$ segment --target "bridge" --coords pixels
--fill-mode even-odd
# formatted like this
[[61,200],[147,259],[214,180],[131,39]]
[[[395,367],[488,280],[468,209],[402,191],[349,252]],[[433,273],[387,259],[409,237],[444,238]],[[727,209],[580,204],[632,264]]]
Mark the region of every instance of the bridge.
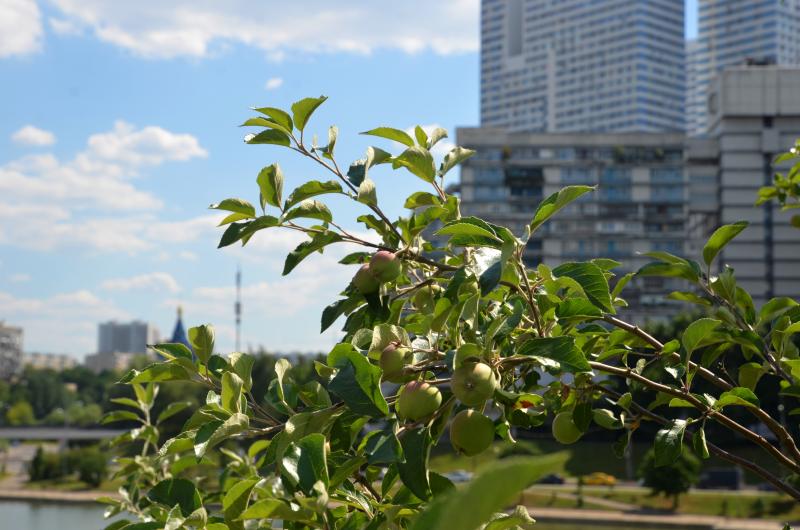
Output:
[[20,441],[27,440],[50,441],[57,441],[61,442],[87,440],[98,440],[116,437],[128,431],[117,429],[96,429],[52,427],[0,427],[0,439]]

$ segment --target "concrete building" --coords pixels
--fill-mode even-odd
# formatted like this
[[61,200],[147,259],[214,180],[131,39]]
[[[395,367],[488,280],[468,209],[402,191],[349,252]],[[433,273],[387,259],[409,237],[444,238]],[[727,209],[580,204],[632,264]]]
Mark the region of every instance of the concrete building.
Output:
[[800,0],[699,0],[698,11],[698,36],[695,42],[689,44],[688,53],[687,130],[692,135],[704,134],[708,131],[709,121],[707,102],[714,77],[725,68],[743,64],[747,61],[758,61],[780,65],[800,65]]
[[149,354],[141,353],[119,352],[102,352],[98,353],[85,355],[84,365],[89,369],[96,373],[100,373],[106,371],[124,371],[129,369],[134,359]]
[[0,321],[0,379],[6,380],[18,373],[22,365],[23,347],[23,328],[5,325],[3,321]]
[[25,353],[23,357],[23,362],[24,366],[29,366],[38,369],[49,369],[57,371],[62,371],[77,366],[77,360],[72,356],[64,354],[55,354],[37,353]]
[[770,184],[775,171],[784,172],[787,166],[776,167],[772,162],[777,155],[788,150],[800,136],[800,70],[776,67],[740,67],[726,70],[713,81],[709,103],[709,137],[689,139],[687,150],[687,170],[691,184],[692,230],[699,245],[718,225],[747,220],[751,225],[726,247],[717,263],[718,267],[728,265],[735,269],[737,280],[753,297],[757,305],[772,297],[785,296],[800,298],[800,232],[788,224],[792,212],[783,212],[771,202],[754,208],[758,190],[761,186]]
[[[525,256],[530,265],[541,263],[556,265],[568,261],[584,261],[599,257],[611,258],[623,263],[619,271],[633,271],[652,260],[639,254],[658,249],[681,255],[686,253],[687,186],[683,163],[685,137],[683,133],[640,134],[624,133],[611,134],[579,133],[571,134],[513,133],[487,128],[460,128],[457,132],[458,144],[478,151],[462,165],[460,189],[463,214],[479,216],[508,227],[520,235],[531,220],[535,208],[541,200],[567,185],[578,184],[598,185],[597,191],[587,195],[561,211],[538,231],[529,242]],[[638,320],[667,317],[678,305],[664,298],[665,294],[682,286],[675,280],[656,278],[637,278],[623,294],[632,306],[627,312]]]
[[505,129],[512,132],[554,131],[565,132],[684,131],[685,75],[684,2],[672,0],[481,0],[481,126]]
[[98,353],[124,352],[123,353],[143,354],[147,352],[147,345],[159,342],[159,331],[150,324],[139,321],[134,321],[127,323],[112,321],[108,322],[99,324],[98,331]]

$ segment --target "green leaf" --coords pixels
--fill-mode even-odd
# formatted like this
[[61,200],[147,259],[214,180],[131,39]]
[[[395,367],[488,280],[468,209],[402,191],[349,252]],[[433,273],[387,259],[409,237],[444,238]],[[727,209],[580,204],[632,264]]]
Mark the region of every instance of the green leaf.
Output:
[[176,364],[163,362],[152,364],[140,371],[135,369],[129,371],[119,382],[124,384],[172,381],[191,379],[191,374],[184,366]]
[[274,369],[276,376],[276,382],[277,384],[276,389],[279,400],[282,402],[287,409],[291,409],[287,403],[284,388],[284,380],[288,371],[291,369],[291,365],[287,359],[279,359],[275,362]]
[[140,404],[136,401],[130,398],[124,397],[118,398],[113,398],[109,400],[113,403],[118,404],[134,408],[134,409],[141,410]]
[[178,505],[183,516],[187,517],[202,505],[200,494],[194,484],[190,480],[179,478],[170,478],[162,481],[155,485],[148,493],[148,498],[152,501],[164,505],[169,508]]
[[655,464],[657,467],[668,466],[674,463],[680,455],[682,450],[683,438],[687,424],[686,420],[676,419],[671,422],[669,426],[660,430],[656,433],[654,449],[655,455]]
[[483,530],[517,530],[534,525],[536,521],[531,517],[527,509],[523,506],[517,506],[512,514],[499,514],[489,522]]
[[199,326],[188,329],[188,337],[194,351],[200,361],[206,363],[213,353],[215,340],[214,329],[211,323]]
[[313,199],[307,199],[300,202],[298,206],[285,213],[282,217],[283,222],[298,218],[308,218],[320,220],[324,222],[332,222],[332,216],[331,212],[327,206],[321,202]]
[[252,369],[255,362],[255,357],[252,355],[239,352],[234,352],[229,355],[229,362],[235,373],[242,379],[245,392],[246,391],[250,391],[252,387]]
[[448,137],[448,134],[446,130],[440,127],[436,127],[430,132],[427,147],[429,150],[441,140]]
[[222,389],[221,393],[220,406],[225,410],[232,413],[241,412],[241,399],[243,387],[243,380],[235,373],[226,371],[221,378]]
[[701,343],[705,339],[721,324],[721,321],[709,318],[703,318],[691,323],[685,330],[682,335],[681,341],[686,351],[687,359]]
[[303,131],[310,117],[313,113],[327,98],[326,96],[321,96],[317,98],[305,98],[294,103],[291,107],[295,127],[300,131]]
[[700,426],[693,434],[693,446],[696,452],[701,458],[706,459],[710,458],[710,453],[707,445],[705,433],[704,428]]
[[360,184],[358,190],[357,201],[370,206],[377,206],[378,201],[375,183],[369,178],[365,178]]
[[533,356],[545,358],[554,360],[560,363],[563,369],[569,372],[586,372],[592,370],[582,351],[575,344],[574,337],[566,336],[561,337],[543,338],[534,338],[524,342],[517,352],[518,355]]
[[509,458],[495,462],[462,487],[433,500],[423,512],[411,523],[410,530],[476,530],[489,521],[495,513],[504,510],[517,499],[522,491],[532,484],[557,464],[557,455],[529,458]]
[[291,145],[290,138],[287,134],[279,130],[273,129],[267,129],[255,135],[252,134],[245,136],[245,142],[249,144],[269,144],[285,146],[287,147]]
[[602,317],[602,311],[588,300],[583,298],[568,298],[556,306],[555,316],[560,320],[570,321],[575,320],[579,321],[586,320],[594,320]]
[[741,221],[728,225],[724,225],[719,228],[713,233],[704,247],[702,252],[705,263],[710,266],[711,263],[721,250],[735,237],[747,227],[749,223],[745,221]]
[[289,114],[282,110],[277,108],[267,107],[263,107],[261,108],[252,109],[271,118],[273,122],[278,124],[286,130],[291,132],[293,129],[293,124],[292,119]]
[[159,343],[161,344],[152,345],[151,348],[154,352],[160,355],[165,359],[170,360],[180,358],[191,360],[193,358],[191,350],[185,345],[181,343]]
[[466,218],[448,223],[436,232],[437,235],[466,236],[477,236],[480,238],[484,238],[494,243],[499,244],[504,243],[501,239],[497,237],[493,230],[487,227],[472,221],[476,218]]
[[[231,523],[237,519],[243,512],[246,509],[252,490],[259,480],[251,479],[239,480],[233,484],[224,497],[222,502],[223,512],[226,522]],[[240,522],[237,528],[243,528]]]
[[445,155],[439,169],[439,175],[445,175],[456,166],[462,162],[475,154],[474,150],[469,149],[457,146]]
[[100,423],[105,424],[121,421],[137,421],[141,422],[141,420],[137,414],[131,411],[123,410],[116,410],[108,413],[104,415]]
[[404,208],[409,209],[415,209],[424,206],[437,206],[441,204],[441,200],[436,196],[427,192],[418,191],[409,196],[404,203]]
[[614,313],[608,282],[604,273],[598,266],[590,262],[568,262],[557,267],[552,271],[555,276],[565,276],[573,279],[580,285],[588,299],[596,306],[608,312]]
[[268,204],[280,208],[284,178],[280,167],[277,163],[264,167],[258,174],[257,181],[260,191],[260,199],[262,210]]
[[637,276],[679,277],[696,283],[699,278],[697,271],[688,262],[685,264],[674,264],[662,262],[651,262],[641,267],[636,273]]
[[427,147],[428,143],[428,138],[427,134],[421,126],[417,125],[414,130],[415,137],[418,144],[422,146]]
[[405,460],[397,463],[398,471],[403,484],[415,495],[420,499],[427,500],[431,495],[431,489],[428,465],[432,440],[427,428],[406,430],[400,440]]
[[244,215],[248,218],[252,218],[255,217],[255,209],[253,205],[247,201],[236,198],[229,198],[217,203],[209,205],[209,209],[214,209],[232,212]]
[[711,306],[713,302],[692,292],[674,291],[667,295],[667,299],[682,301],[704,306]]
[[206,453],[206,452],[228,438],[245,430],[249,427],[249,417],[241,413],[232,414],[226,421],[218,420],[211,421],[201,426],[196,433],[194,440],[194,449],[196,457],[200,460]]
[[191,403],[186,401],[179,401],[177,402],[173,402],[166,406],[159,415],[157,419],[156,424],[160,424],[169,418],[180,412],[185,409],[191,405]]
[[436,175],[436,171],[433,158],[430,152],[424,147],[416,146],[412,146],[393,159],[392,165],[394,169],[404,167],[416,176],[429,183],[433,182]]
[[364,356],[354,350],[350,348],[341,352],[335,359],[334,366],[339,370],[329,385],[329,391],[342,399],[350,410],[356,413],[376,418],[385,416],[389,414],[388,406],[381,392],[380,383],[381,369],[369,363]]
[[325,454],[326,437],[320,433],[314,433],[306,436],[297,442],[297,445],[300,450],[300,455],[297,464],[297,470],[299,478],[299,486],[304,492],[309,493],[313,490],[314,484],[319,480],[327,486],[329,481],[327,462]]
[[321,249],[330,244],[341,241],[341,237],[334,232],[328,231],[318,233],[309,241],[302,242],[292,252],[288,254],[285,263],[283,273],[284,276],[288,274],[303,260],[312,253]]
[[737,379],[739,386],[747,388],[754,391],[760,379],[766,372],[765,368],[760,363],[752,362],[741,364],[738,370]]
[[553,215],[561,209],[588,192],[592,191],[596,188],[592,186],[577,185],[575,186],[568,186],[553,194],[539,204],[534,214],[533,219],[530,224],[530,231],[533,232]]
[[714,409],[721,409],[726,406],[733,405],[743,406],[756,408],[760,407],[760,402],[757,396],[750,389],[742,387],[736,387],[728,391],[722,393],[714,405]]
[[295,189],[288,197],[284,206],[285,210],[306,199],[323,194],[342,193],[342,188],[340,184],[333,180],[324,182],[313,180],[305,183]]
[[374,129],[360,133],[360,134],[380,137],[395,141],[410,147],[414,146],[414,141],[411,136],[404,131],[394,128],[382,126],[384,127],[378,127]]

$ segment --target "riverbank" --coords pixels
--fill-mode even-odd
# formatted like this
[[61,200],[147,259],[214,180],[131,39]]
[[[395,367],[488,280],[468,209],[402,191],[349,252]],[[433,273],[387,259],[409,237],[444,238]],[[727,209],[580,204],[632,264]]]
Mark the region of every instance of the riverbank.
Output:
[[96,504],[99,497],[104,497],[119,498],[119,494],[96,490],[70,491],[48,490],[12,489],[0,488],[0,500],[11,500],[31,502],[47,502]]
[[645,514],[602,510],[551,508],[538,508],[529,508],[533,517],[538,521],[545,523],[565,523],[570,524],[600,526],[618,529],[629,527],[680,530],[781,530],[783,526],[780,522],[755,519],[738,519],[709,516],[678,514],[663,515],[659,514]]

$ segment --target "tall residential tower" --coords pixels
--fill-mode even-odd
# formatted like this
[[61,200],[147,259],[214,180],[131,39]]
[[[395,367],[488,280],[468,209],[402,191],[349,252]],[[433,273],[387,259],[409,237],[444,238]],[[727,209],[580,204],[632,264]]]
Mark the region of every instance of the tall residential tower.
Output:
[[685,76],[684,13],[683,0],[482,0],[481,20],[481,127],[504,128],[507,132],[629,132],[633,131],[666,132],[684,130]]
[[698,25],[698,35],[696,40],[689,43],[687,49],[688,75],[687,108],[687,128],[690,135],[707,134],[709,125],[708,98],[712,81],[723,69],[751,62],[784,65],[800,65],[800,0],[699,0]]

